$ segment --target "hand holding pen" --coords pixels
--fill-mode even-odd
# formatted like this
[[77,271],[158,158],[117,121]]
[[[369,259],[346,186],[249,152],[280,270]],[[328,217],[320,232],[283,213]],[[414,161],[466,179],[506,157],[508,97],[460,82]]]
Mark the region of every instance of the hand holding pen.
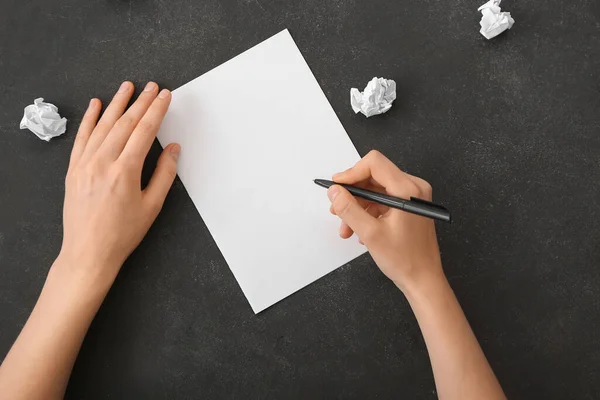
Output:
[[[328,189],[328,196],[331,202],[331,212],[342,220],[340,236],[347,239],[355,233],[366,247],[377,265],[386,276],[390,278],[404,294],[413,311],[421,329],[429,352],[437,388],[439,393],[454,394],[461,398],[506,399],[498,382],[477,341],[443,272],[433,217],[451,218],[443,207],[432,205],[432,187],[425,181],[402,171],[380,153],[373,150],[353,167],[333,176],[334,185]],[[357,193],[356,188],[371,191],[359,193],[364,197],[371,198],[375,195],[377,203],[353,196],[344,185],[353,185],[349,189]],[[405,209],[406,204],[413,203],[417,198],[416,205],[428,206]],[[457,380],[461,381],[460,390],[456,385]]]
[[[392,207],[353,196],[343,185],[350,185],[409,202],[415,198],[425,200],[424,205],[431,204],[432,192],[431,186],[424,180],[401,171],[388,159],[377,151],[372,151],[351,168],[332,177],[336,184],[328,188],[328,195],[331,202],[331,212],[341,218],[340,236],[346,239],[356,233],[360,241],[366,246],[381,270],[403,290],[425,276],[436,276],[442,274],[438,247],[433,220]],[[444,215],[443,207],[432,205],[433,209]]]
[[366,189],[356,186],[349,185],[321,179],[315,179],[314,183],[322,187],[327,188],[337,184],[343,187],[347,190],[354,196],[368,201],[425,217],[446,222],[451,222],[451,216],[449,211],[444,207],[425,200],[413,197],[409,200]]

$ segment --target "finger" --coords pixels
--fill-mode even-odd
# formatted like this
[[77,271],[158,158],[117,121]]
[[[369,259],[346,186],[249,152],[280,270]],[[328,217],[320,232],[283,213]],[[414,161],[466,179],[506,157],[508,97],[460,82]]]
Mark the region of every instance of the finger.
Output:
[[372,217],[377,218],[379,218],[384,212],[385,207],[378,204],[372,203],[365,209]]
[[89,139],[85,150],[82,156],[83,158],[91,157],[98,149],[118,119],[122,116],[133,93],[134,88],[131,82],[126,81],[122,83],[118,91],[113,98],[111,102],[100,119]]
[[[359,205],[365,209],[377,210],[378,208],[387,209],[387,207],[361,198],[355,197],[355,198],[359,204]],[[332,204],[331,203],[329,210],[331,214],[336,215]],[[380,213],[381,215],[385,212],[381,211]]]
[[[375,218],[379,218],[381,211],[379,205],[371,203],[364,209],[368,214]],[[349,225],[342,221],[340,228],[340,236],[345,239],[349,238],[353,235],[354,231],[350,227]]]
[[430,201],[432,200],[432,187],[430,183],[419,177],[414,176],[407,173],[407,177],[413,181],[418,187],[420,193],[415,197],[417,197]]
[[[377,204],[372,204],[366,211],[371,215],[376,218],[379,218],[387,212],[389,208],[385,206]],[[364,246],[364,243],[359,237],[359,243]]]
[[120,157],[144,163],[143,162],[154,140],[161,124],[168,109],[171,99],[171,92],[164,88],[154,100],[145,114],[141,119],[135,128],[126,144]]
[[328,196],[333,205],[336,215],[341,218],[343,222],[347,224],[365,243],[368,243],[373,237],[378,227],[378,221],[370,215],[368,213],[346,189],[338,185],[334,185],[328,189]]
[[354,233],[354,232],[345,222],[341,222],[340,226],[339,235],[341,237],[344,239],[347,239],[351,237]]
[[70,160],[70,166],[76,164],[83,153],[90,136],[98,120],[101,109],[101,100],[94,98],[91,99],[87,109],[83,117],[74,142]]
[[406,195],[408,191],[407,189],[411,189],[414,184],[399,168],[383,155],[377,151],[373,150],[358,162],[354,167],[333,176],[333,180],[338,183],[353,184],[357,182],[374,180],[376,184],[378,184],[385,188],[386,192],[396,195]]
[[123,150],[134,129],[148,110],[158,93],[158,85],[153,82],[148,82],[144,89],[137,99],[121,117],[116,122],[110,133],[102,143],[100,151],[106,152],[107,156],[117,159]]
[[150,210],[157,214],[160,210],[176,176],[177,170],[177,161],[179,157],[180,149],[180,144],[170,144],[162,152],[158,160],[156,168],[147,187],[144,191],[144,200]]
[[[371,205],[375,205],[375,203],[373,203],[367,200],[361,198],[355,197],[357,201],[362,207],[366,209]],[[335,210],[333,209],[333,205],[330,205],[330,213],[334,215],[335,215]]]

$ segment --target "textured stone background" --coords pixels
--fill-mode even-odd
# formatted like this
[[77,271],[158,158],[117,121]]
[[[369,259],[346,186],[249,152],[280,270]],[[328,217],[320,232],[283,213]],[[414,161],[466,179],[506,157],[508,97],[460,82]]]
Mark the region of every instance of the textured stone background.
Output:
[[[438,229],[446,272],[494,369],[510,398],[589,399],[600,396],[600,211],[600,80],[600,2],[593,0],[503,1],[517,22],[512,30],[489,42],[479,35],[478,0],[399,0],[136,0],[0,0],[0,354],[5,355],[33,307],[46,273],[60,247],[63,182],[73,138],[89,98],[96,96],[107,101],[125,78],[142,85],[151,78],[172,90],[287,27],[291,33],[361,155],[376,147],[408,171],[432,182],[435,198],[453,211],[455,223]],[[424,342],[405,299],[365,255],[255,317],[180,181],[176,183],[154,227],[124,267],[89,332],[72,375],[67,399],[313,398],[435,398],[435,389]],[[375,75],[397,80],[399,98],[388,114],[367,120],[350,112],[349,88],[362,87]],[[17,127],[24,107],[40,96],[55,104],[70,121],[66,135],[47,144]],[[149,173],[160,149],[156,143],[148,161]]]

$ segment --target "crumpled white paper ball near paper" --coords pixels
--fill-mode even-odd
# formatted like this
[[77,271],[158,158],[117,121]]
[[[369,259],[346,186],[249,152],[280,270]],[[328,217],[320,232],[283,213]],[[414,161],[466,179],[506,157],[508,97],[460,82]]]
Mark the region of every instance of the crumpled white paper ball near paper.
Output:
[[20,129],[28,129],[32,132],[39,138],[48,142],[53,138],[62,135],[66,130],[67,118],[61,118],[55,105],[49,103],[45,103],[42,98],[36,98],[33,105],[28,105],[24,110],[24,115],[20,123]]
[[482,12],[482,18],[480,22],[481,28],[480,33],[488,39],[494,38],[495,37],[506,30],[511,28],[515,22],[509,12],[501,12],[500,4],[502,0],[491,0],[477,9]]
[[362,93],[358,89],[354,88],[351,89],[351,104],[355,113],[362,112],[366,117],[386,113],[391,107],[393,102],[396,98],[396,84],[394,80],[374,77],[367,85]]

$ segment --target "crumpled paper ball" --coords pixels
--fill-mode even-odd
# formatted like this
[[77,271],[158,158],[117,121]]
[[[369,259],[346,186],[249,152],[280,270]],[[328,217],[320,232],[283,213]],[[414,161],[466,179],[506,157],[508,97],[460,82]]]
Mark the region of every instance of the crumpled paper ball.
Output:
[[351,89],[351,104],[355,113],[362,112],[366,117],[386,113],[391,107],[393,102],[396,98],[396,82],[393,80],[374,77],[367,85],[362,93],[358,89],[354,88]]
[[481,28],[480,33],[489,40],[490,39],[511,28],[515,22],[509,12],[501,12],[500,4],[502,0],[491,0],[477,9],[482,12],[482,18],[480,22]]
[[28,129],[32,132],[39,138],[48,142],[53,138],[62,135],[66,130],[67,118],[61,118],[58,112],[58,108],[54,105],[49,103],[45,103],[43,98],[36,98],[33,105],[28,105],[24,110],[24,115],[20,123],[20,129]]

